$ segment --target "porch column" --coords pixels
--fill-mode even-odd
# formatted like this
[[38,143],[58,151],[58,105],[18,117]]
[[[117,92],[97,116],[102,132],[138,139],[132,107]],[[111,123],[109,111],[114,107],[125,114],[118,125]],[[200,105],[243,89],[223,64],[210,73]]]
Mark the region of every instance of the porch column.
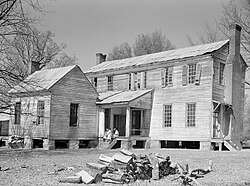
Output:
[[111,108],[110,111],[110,128],[113,129],[114,127],[114,119],[113,112],[113,108]]
[[131,135],[130,130],[131,132],[130,119],[130,107],[127,107],[126,110],[126,131],[125,135],[126,137],[130,137]]
[[100,108],[99,111],[99,137],[103,137],[104,135],[104,129],[105,131],[104,127],[105,123],[104,124],[105,118],[105,113],[103,108]]

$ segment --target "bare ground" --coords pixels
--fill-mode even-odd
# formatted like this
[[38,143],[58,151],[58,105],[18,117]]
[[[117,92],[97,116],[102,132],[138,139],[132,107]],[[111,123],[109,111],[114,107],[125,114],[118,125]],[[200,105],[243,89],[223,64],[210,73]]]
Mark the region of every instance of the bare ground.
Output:
[[[55,150],[51,151],[35,150],[18,150],[0,149],[0,167],[4,170],[9,167],[11,169],[4,171],[0,171],[0,185],[27,186],[42,185],[65,186],[78,185],[76,184],[67,184],[59,183],[59,178],[73,175],[86,167],[86,163],[91,162],[97,162],[100,154],[104,154],[110,156],[112,156],[120,150],[100,150],[92,149],[70,150]],[[198,179],[198,181],[202,186],[206,185],[211,186],[215,185],[224,186],[231,186],[250,185],[250,150],[245,150],[238,152],[198,151],[200,150],[179,150],[160,149],[156,150],[132,150],[136,154],[147,154],[151,152],[156,152],[170,156],[172,162],[178,162],[184,165],[184,164],[188,163],[191,169],[196,168],[207,168],[209,159],[213,161],[213,171],[202,178]],[[182,185],[177,181],[171,181],[175,176],[169,176],[158,181],[137,181],[130,186],[149,185]],[[52,173],[56,170],[64,169],[68,167],[73,167],[73,169],[59,171],[57,175],[48,175]],[[109,185],[111,184],[94,184],[92,186]]]

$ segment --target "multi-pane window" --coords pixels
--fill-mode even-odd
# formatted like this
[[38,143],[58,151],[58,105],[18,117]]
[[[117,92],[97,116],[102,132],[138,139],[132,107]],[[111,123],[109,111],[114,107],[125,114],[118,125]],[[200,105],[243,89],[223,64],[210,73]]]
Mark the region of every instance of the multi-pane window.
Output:
[[163,126],[164,127],[171,127],[172,125],[172,105],[164,105],[164,109],[163,107],[164,111],[164,117],[163,121],[164,119],[163,123],[164,121]]
[[15,105],[15,122],[13,123],[17,124],[20,124],[21,116],[21,102],[17,102]]
[[78,116],[78,110],[79,104],[71,103],[70,106],[70,122],[69,126],[77,127],[75,126],[77,126]]
[[112,91],[113,89],[113,76],[107,76],[107,89],[108,91]]
[[37,124],[44,124],[44,117],[45,105],[44,101],[38,101],[37,108]]
[[191,104],[187,104],[187,127],[194,127],[195,125],[195,119],[196,105],[195,103],[189,103]]
[[195,83],[196,71],[196,64],[191,64],[189,65],[188,66],[188,84],[192,84]]
[[97,77],[96,77],[92,79],[93,82],[92,83],[95,88],[97,88]]
[[222,85],[224,84],[224,72],[225,64],[223,63],[219,63],[219,84]]
[[140,89],[141,87],[141,78],[140,73],[135,73],[135,79],[136,85],[136,89]]
[[173,67],[168,67],[169,68],[166,68],[165,80],[166,82],[165,81],[165,86],[168,86],[173,85]]

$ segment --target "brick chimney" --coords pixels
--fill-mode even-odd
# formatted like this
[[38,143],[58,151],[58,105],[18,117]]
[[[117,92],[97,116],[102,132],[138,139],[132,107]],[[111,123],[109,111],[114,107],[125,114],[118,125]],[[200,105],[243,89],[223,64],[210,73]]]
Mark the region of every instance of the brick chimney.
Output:
[[40,69],[40,63],[38,62],[32,61],[29,63],[28,70],[29,75],[33,74],[35,71],[39,71]]
[[101,63],[106,61],[106,55],[105,55],[101,53],[96,53],[96,65],[101,64]]
[[236,24],[233,24],[229,26],[229,53],[227,58],[224,73],[225,71],[225,88],[224,90],[225,102],[229,104],[232,104],[233,94],[233,87],[235,76],[233,73],[234,73],[234,67],[235,69],[240,60],[240,40],[241,30],[241,26],[240,26]]

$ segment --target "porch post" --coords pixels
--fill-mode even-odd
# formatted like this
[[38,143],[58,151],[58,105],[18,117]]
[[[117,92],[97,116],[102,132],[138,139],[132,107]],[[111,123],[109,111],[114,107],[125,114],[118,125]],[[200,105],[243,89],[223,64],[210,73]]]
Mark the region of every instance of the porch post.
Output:
[[114,127],[114,119],[113,112],[113,108],[111,108],[110,111],[110,128],[113,129]]
[[103,137],[104,135],[104,129],[105,131],[104,127],[105,123],[104,124],[105,118],[105,113],[103,108],[100,108],[99,111],[99,137]]
[[130,107],[127,107],[126,110],[126,131],[125,135],[126,137],[130,137],[131,133],[130,135],[130,127],[131,129],[130,122]]

